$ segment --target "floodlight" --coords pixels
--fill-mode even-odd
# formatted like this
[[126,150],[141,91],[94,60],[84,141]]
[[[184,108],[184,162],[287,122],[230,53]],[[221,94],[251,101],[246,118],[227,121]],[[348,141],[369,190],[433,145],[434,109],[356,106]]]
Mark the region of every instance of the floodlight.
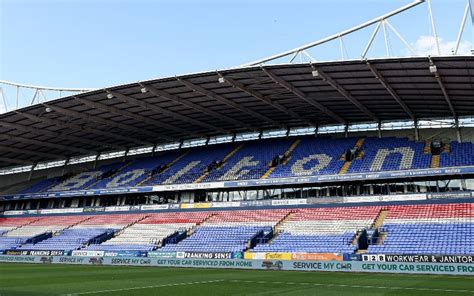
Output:
[[219,83],[225,83],[225,78],[223,77],[219,77],[218,80]]
[[146,93],[147,91],[148,90],[144,87],[143,87],[140,89],[141,93]]
[[107,96],[108,99],[112,99],[114,96],[110,93],[108,93]]

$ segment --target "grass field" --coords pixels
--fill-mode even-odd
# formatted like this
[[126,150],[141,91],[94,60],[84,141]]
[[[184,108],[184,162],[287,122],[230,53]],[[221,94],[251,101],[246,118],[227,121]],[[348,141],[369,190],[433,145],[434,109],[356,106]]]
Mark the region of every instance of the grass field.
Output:
[[143,267],[95,266],[15,264],[0,264],[0,296],[15,295],[204,295],[208,296],[219,295],[405,295],[474,295],[474,277],[446,276],[345,273],[301,272],[241,270],[196,269]]

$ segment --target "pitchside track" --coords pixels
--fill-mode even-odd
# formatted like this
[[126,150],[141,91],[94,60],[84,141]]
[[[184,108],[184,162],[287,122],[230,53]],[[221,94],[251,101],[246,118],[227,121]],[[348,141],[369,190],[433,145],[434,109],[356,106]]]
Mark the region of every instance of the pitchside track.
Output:
[[55,265],[0,264],[0,296],[15,295],[203,295],[207,296],[216,295],[401,295],[405,296],[410,295],[474,295],[474,279],[470,277],[451,276],[339,273],[270,271],[161,268]]

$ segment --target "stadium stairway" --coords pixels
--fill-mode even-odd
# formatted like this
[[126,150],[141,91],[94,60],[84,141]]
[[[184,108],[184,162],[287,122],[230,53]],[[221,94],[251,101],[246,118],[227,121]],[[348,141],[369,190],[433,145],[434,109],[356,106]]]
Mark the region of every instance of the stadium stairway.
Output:
[[[354,147],[354,148],[358,150],[359,149],[362,149],[362,147],[365,142],[365,138],[359,138],[356,143]],[[361,159],[363,157],[364,153],[364,152],[365,151],[361,150],[360,151],[356,157],[356,159]]]
[[216,215],[215,213],[211,213],[210,215],[200,222],[196,223],[196,225],[187,230],[187,236],[189,236],[193,234],[196,228],[197,228],[201,225],[208,221]]
[[80,224],[89,220],[93,217],[91,216],[89,216],[84,219],[70,225],[61,230],[62,231],[67,230],[65,229],[69,229],[75,226],[80,225]]
[[[437,155],[432,155],[430,166],[430,168],[440,168],[441,156],[440,154],[435,154]],[[441,148],[441,153],[450,153],[450,147],[449,143],[442,143]]]
[[274,233],[278,233],[281,232],[281,228],[282,224],[291,219],[295,212],[291,211],[286,215],[279,221],[277,223],[273,229]]
[[444,153],[450,153],[451,151],[451,147],[449,142],[445,142],[447,143],[443,143],[441,148],[441,152]]
[[174,164],[184,157],[189,153],[189,150],[188,150],[174,159],[174,160],[169,163],[165,165],[163,169],[155,174],[152,174],[146,178],[142,181],[137,184],[136,186],[140,186],[147,183],[151,180],[153,179],[153,177],[166,171]]
[[[363,254],[367,252],[368,245],[373,244],[375,239],[377,243],[380,239],[380,234],[379,229],[383,224],[385,219],[389,213],[388,208],[382,208],[374,220],[369,229],[358,230],[354,236],[352,240],[352,245],[357,247],[356,254]],[[363,242],[360,240],[366,240]],[[360,246],[363,245],[363,247]]]
[[277,222],[277,224],[273,227],[272,236],[266,243],[271,243],[271,241],[277,237],[283,230],[281,229],[283,224],[287,221],[290,221],[291,219],[294,215],[295,214],[294,211],[290,211],[287,215],[284,216],[281,220]]
[[286,165],[290,159],[292,153],[301,142],[301,139],[298,139],[293,143],[292,144],[284,154],[285,155],[285,159],[282,165]]
[[346,161],[340,170],[338,174],[345,174],[349,169],[352,163],[352,161]]
[[148,215],[145,215],[136,220],[131,223],[130,223],[126,225],[117,232],[115,233],[117,234],[113,236],[117,236],[121,233],[126,229],[134,225],[147,218],[148,218]]
[[[290,145],[283,155],[284,155],[284,161],[280,164],[282,165],[286,165],[290,159],[291,158],[291,154],[297,146],[301,143],[301,139],[298,139]],[[271,164],[269,164],[269,169],[262,175],[260,179],[267,179],[271,174],[277,167],[278,166],[271,166]]]
[[[228,153],[222,160],[218,167],[216,167],[216,169],[220,169],[226,162],[226,161],[242,148],[244,145],[245,144],[241,144]],[[210,171],[205,171],[201,176],[196,179],[193,183],[199,183],[203,180],[209,175]]]
[[[352,163],[352,161],[345,161],[338,174],[346,174],[349,169]],[[365,138],[359,138],[355,144],[353,148],[357,150],[355,151],[359,151],[363,145],[364,144]],[[360,153],[357,153],[356,157],[361,157],[357,159],[359,159],[362,157],[363,153],[361,150]],[[345,155],[341,155],[341,160],[344,160]]]
[[432,155],[431,161],[430,168],[439,168],[440,166],[440,155]]
[[[132,161],[129,161],[122,166],[116,169],[116,170],[112,175],[105,177],[108,178],[112,178],[122,173],[123,169],[124,169],[132,163]],[[103,180],[102,176],[99,176],[95,181],[85,188],[86,189],[93,188],[93,186],[94,186],[102,180]]]
[[389,213],[389,210],[387,209],[381,209],[379,213],[371,227],[371,229],[375,229],[373,230],[380,228],[383,224],[385,219]]
[[27,226],[39,220],[40,219],[34,219],[30,221],[29,222],[18,226],[7,231],[8,232],[15,230],[16,230],[22,227]]

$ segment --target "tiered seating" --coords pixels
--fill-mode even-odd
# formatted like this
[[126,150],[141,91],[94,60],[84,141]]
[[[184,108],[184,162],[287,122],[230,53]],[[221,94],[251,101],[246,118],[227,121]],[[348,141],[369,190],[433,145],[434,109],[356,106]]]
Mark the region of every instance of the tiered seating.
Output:
[[25,243],[28,238],[29,237],[12,237],[0,236],[0,252],[2,252],[6,250],[14,249],[18,247],[22,244]]
[[352,245],[352,241],[357,231],[371,226],[380,211],[380,207],[338,207],[336,208],[328,208],[300,209],[279,226],[278,230],[282,232],[268,244],[258,245],[252,250],[255,252],[301,252],[324,253],[353,253],[357,246]]
[[[111,215],[99,215],[95,216],[91,219],[77,226],[79,228],[98,228],[101,226],[104,228],[117,230],[119,231],[123,229],[128,226],[132,225],[145,218],[146,218],[146,215],[140,214],[115,214]],[[149,247],[137,246],[131,246],[127,247],[126,245],[108,245],[107,241],[103,244],[91,244],[84,249],[91,250],[99,250],[108,251],[119,250],[123,251],[128,250],[147,251],[153,249]]]
[[103,188],[130,187],[135,186],[147,178],[152,174],[154,169],[158,169],[168,164],[178,157],[180,153],[177,151],[171,151],[160,156],[154,157],[141,158],[134,161],[117,174],[101,180],[92,186],[90,187],[98,189]]
[[463,166],[474,165],[474,143],[460,143],[455,141],[450,143],[450,153],[441,153],[440,158],[440,166],[444,167]]
[[360,159],[355,159],[352,163],[347,173],[358,173],[378,171],[394,171],[408,169],[421,169],[430,167],[431,158],[431,154],[424,154],[423,151],[425,143],[411,141],[405,138],[391,138],[366,138],[362,147],[363,153],[363,157]]
[[356,139],[352,138],[344,139],[322,139],[311,137],[305,137],[292,153],[289,162],[285,165],[279,165],[269,177],[288,177],[327,174],[337,174],[343,165],[345,160],[341,160],[341,156],[349,149],[354,147]]
[[38,193],[42,192],[55,185],[59,182],[61,178],[57,177],[53,177],[55,178],[51,178],[39,181],[28,187],[18,192],[18,194]]
[[23,226],[35,221],[36,220],[38,220],[38,218],[28,217],[15,217],[13,218],[0,218],[0,236],[5,234],[13,229]]
[[177,232],[185,232],[208,217],[210,214],[206,212],[194,212],[190,213],[175,212],[171,213],[151,214],[148,217],[125,229],[118,235],[100,245],[89,247],[98,250],[150,250],[155,248],[164,239]]
[[189,152],[163,173],[155,175],[152,179],[147,182],[147,184],[169,184],[192,183],[204,173],[208,167],[210,165],[214,162],[220,162],[235,146],[235,144],[225,144],[223,145],[196,148]]
[[198,228],[194,232],[190,237],[175,245],[167,245],[159,250],[163,251],[203,252],[229,252],[242,251],[246,249],[250,240],[259,233],[268,233],[288,212],[288,210],[257,210],[255,211],[227,211],[217,212]]
[[[173,241],[161,248],[162,251],[190,252],[230,252],[246,250],[258,243],[251,251],[256,252],[353,253],[357,248],[352,243],[358,230],[369,229],[376,221],[383,224],[379,228],[383,235],[383,240],[369,246],[368,252],[377,254],[474,255],[474,203],[395,205],[382,207],[376,206],[284,209],[204,211],[188,212],[183,211],[151,214],[115,214],[55,216],[44,216],[36,218],[0,218],[0,228],[4,232],[0,237],[0,251],[10,249],[64,250],[68,251],[81,248],[87,245],[86,250],[122,251],[148,251],[156,249],[164,239],[181,232],[192,233],[189,237],[177,243]],[[27,240],[51,231],[54,236],[35,244],[26,244]],[[277,234],[269,243],[261,244],[252,238],[270,238],[272,229]],[[99,243],[108,236],[97,239],[107,232],[117,232],[116,236],[107,241]]]
[[18,248],[20,249],[33,250],[57,250],[70,251],[78,249],[96,238],[109,232],[112,230],[100,229],[89,229],[73,228],[71,229],[67,229],[56,234],[51,238],[42,241],[36,244],[25,244]]
[[107,215],[99,215],[89,216],[88,219],[77,225],[73,228],[92,228],[113,229],[118,230],[123,228],[140,220],[146,217],[144,214],[109,214]]
[[97,170],[80,173],[57,184],[48,189],[47,191],[56,191],[77,190],[86,189],[97,181],[102,175],[106,174],[110,174],[114,172],[125,165],[123,164],[125,163],[119,162],[111,164],[102,166],[101,168]]
[[[227,144],[190,148],[182,158],[161,173],[159,168],[169,164],[185,152],[181,151],[169,151],[160,156],[138,159],[127,165],[121,162],[104,166],[99,169],[81,173],[62,181],[55,178],[41,181],[20,192],[27,193],[50,191],[58,191],[127,187],[146,185],[192,183],[202,176],[211,163],[222,161],[224,157],[241,143],[227,143]],[[332,174],[338,174],[343,166],[344,162],[341,157],[347,149],[354,147],[356,140],[352,138],[344,139],[323,139],[306,136],[292,152],[287,164],[277,166],[273,172],[269,171],[270,164],[274,158],[284,154],[297,138],[263,140],[244,142],[242,147],[226,160],[222,166],[213,169],[199,182],[212,182],[216,181],[260,179],[268,170],[270,178],[306,176]],[[359,173],[430,168],[432,153],[424,153],[425,142],[413,142],[406,138],[365,138],[358,158],[353,160],[345,173]],[[440,167],[474,165],[474,143],[452,142],[450,152],[442,152],[440,158]]]
[[25,237],[30,238],[48,232],[56,232],[62,230],[80,222],[88,218],[87,216],[53,216],[49,217],[42,217],[31,223],[27,225],[17,228],[6,233],[5,236],[12,237]]
[[225,164],[219,169],[211,171],[208,176],[202,182],[232,180],[259,179],[269,168],[269,164],[276,156],[283,155],[294,140],[286,139],[280,139],[278,140],[270,140],[254,141],[245,143],[244,147],[239,150],[227,160]]
[[370,245],[368,251],[372,253],[394,254],[459,255],[474,255],[474,204],[470,203],[462,204],[445,204],[425,205],[403,206],[390,206],[389,213],[380,230],[388,233],[382,244],[378,245]]
[[26,225],[38,219],[36,218],[32,218],[26,217],[28,218],[0,218],[0,252],[6,250],[15,248],[24,243],[25,241],[31,237],[20,237],[16,236],[12,237],[6,236],[8,232],[19,227]]

